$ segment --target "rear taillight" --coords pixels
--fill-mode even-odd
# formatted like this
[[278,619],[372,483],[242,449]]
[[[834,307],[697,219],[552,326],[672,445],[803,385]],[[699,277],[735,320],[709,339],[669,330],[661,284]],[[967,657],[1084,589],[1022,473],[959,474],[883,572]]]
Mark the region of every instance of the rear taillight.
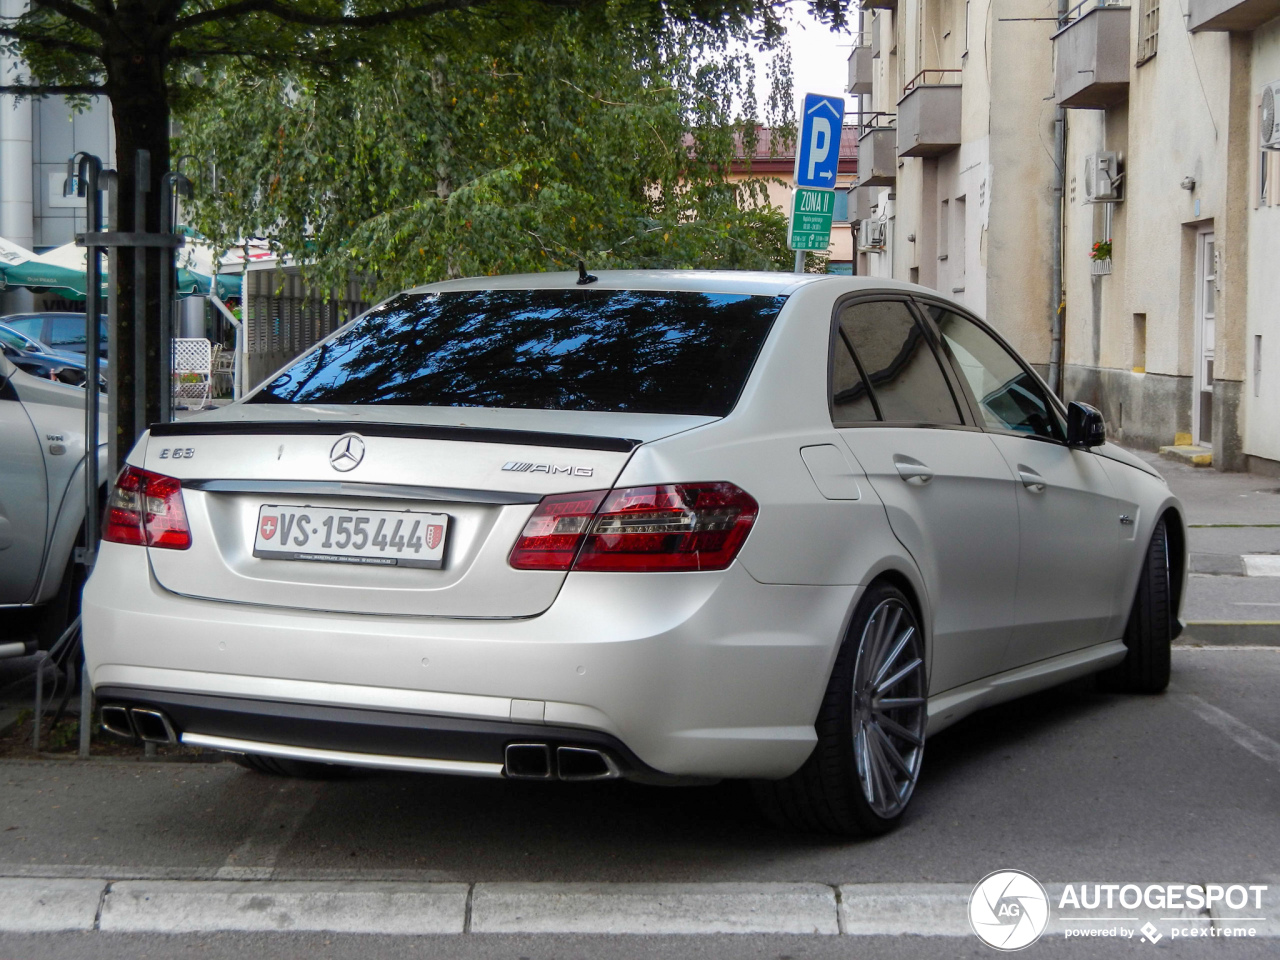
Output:
[[171,549],[187,549],[191,544],[191,537],[181,493],[180,480],[127,465],[119,476],[108,500],[103,525],[103,540],[111,542]]
[[544,497],[527,522],[509,558],[510,565],[517,569],[532,570],[568,570],[578,552],[595,512],[609,491],[600,490]]
[[522,569],[655,572],[660,571],[721,570],[729,566],[740,550],[758,513],[757,501],[734,484],[721,482],[659,485],[546,497],[530,518],[510,557],[512,566]]

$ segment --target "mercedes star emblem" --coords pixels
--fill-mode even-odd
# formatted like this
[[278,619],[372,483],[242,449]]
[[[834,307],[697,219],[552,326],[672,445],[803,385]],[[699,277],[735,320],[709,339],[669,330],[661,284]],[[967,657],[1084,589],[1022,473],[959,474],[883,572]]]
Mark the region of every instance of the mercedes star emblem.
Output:
[[361,463],[365,452],[365,445],[361,437],[355,434],[345,434],[336,441],[330,451],[329,460],[332,467],[339,472],[349,472]]

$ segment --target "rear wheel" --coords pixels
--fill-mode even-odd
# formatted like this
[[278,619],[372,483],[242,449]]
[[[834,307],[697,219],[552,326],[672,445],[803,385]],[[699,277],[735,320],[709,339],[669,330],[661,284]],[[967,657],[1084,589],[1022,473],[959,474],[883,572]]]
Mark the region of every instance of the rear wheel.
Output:
[[333,764],[249,754],[235,754],[230,757],[236,764],[259,773],[277,776],[306,779],[343,779],[357,774],[357,768],[339,764]]
[[895,828],[911,799],[922,765],[927,708],[923,639],[908,597],[888,583],[872,585],[860,603],[848,636],[842,644],[816,724],[818,743],[803,768],[784,780],[757,783],[755,793],[763,811],[775,822],[791,828],[848,835],[878,835]]
[[1125,659],[1101,675],[1102,683],[1110,688],[1139,693],[1159,693],[1166,689],[1170,679],[1174,612],[1167,526],[1162,518],[1156,525],[1147,552],[1124,637],[1125,644],[1128,649]]

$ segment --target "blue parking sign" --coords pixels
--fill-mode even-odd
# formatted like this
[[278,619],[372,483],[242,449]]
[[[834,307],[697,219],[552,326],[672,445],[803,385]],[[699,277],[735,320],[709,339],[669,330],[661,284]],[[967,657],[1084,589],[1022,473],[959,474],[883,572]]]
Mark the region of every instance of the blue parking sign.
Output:
[[835,184],[840,152],[840,142],[844,112],[844,98],[808,93],[804,97],[794,177],[794,185],[801,186],[833,188]]

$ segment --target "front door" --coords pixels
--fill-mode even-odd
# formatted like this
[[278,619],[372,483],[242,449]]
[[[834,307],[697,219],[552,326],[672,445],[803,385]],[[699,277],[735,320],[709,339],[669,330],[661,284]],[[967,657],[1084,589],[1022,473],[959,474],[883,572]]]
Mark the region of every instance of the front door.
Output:
[[1195,303],[1195,334],[1194,339],[1195,361],[1193,392],[1192,429],[1194,443],[1209,446],[1213,444],[1213,401],[1217,260],[1215,238],[1212,230],[1200,231],[1197,237],[1197,267],[1194,287]]
[[0,604],[28,603],[35,588],[43,560],[47,519],[45,467],[38,435],[26,412],[4,374],[0,369]]
[[932,611],[930,691],[934,694],[1000,671],[1015,610],[1018,543],[1017,503],[1011,475],[989,436],[964,421],[936,355],[932,336],[904,300],[859,301],[841,308],[832,346],[832,421],[884,504],[892,531],[914,559],[924,581]]
[[970,401],[1013,475],[1018,507],[1019,541],[1015,620],[1005,663],[1007,670],[1112,639],[1107,632],[1116,615],[1120,512],[1110,481],[1095,453],[1066,446],[1064,425],[1040,382],[1002,344],[970,319],[937,306],[928,308],[946,350],[970,394]]

